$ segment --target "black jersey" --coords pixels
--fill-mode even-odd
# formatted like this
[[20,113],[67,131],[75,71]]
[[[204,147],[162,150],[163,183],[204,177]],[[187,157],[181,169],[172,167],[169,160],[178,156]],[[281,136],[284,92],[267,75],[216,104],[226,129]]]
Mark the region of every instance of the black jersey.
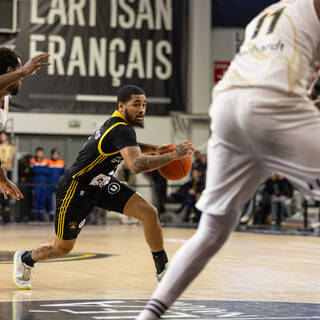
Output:
[[106,175],[112,175],[118,165],[123,159],[120,153],[121,149],[128,146],[138,146],[135,131],[126,121],[121,112],[115,111],[112,116],[102,126],[102,127],[93,134],[84,145],[82,149],[70,169],[67,170],[63,176],[63,180],[72,178],[82,183],[88,183],[95,177],[101,174]]

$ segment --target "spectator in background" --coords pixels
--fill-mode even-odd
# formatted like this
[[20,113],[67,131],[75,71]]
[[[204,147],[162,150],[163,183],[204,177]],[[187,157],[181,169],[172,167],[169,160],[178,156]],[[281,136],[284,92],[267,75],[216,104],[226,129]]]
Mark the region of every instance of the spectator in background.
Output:
[[154,183],[155,197],[155,201],[156,201],[155,205],[159,214],[165,213],[166,209],[164,205],[167,197],[167,180],[161,176],[158,170],[153,170],[151,173],[151,177]]
[[44,151],[42,147],[38,147],[35,151],[35,157],[30,159],[30,167],[32,171],[33,175],[34,191],[34,198],[33,209],[34,215],[40,222],[45,220],[44,214],[45,214],[46,207],[48,176],[49,172],[48,159],[44,159]]
[[23,193],[24,197],[23,199],[19,201],[19,208],[18,213],[16,217],[16,222],[26,222],[36,220],[32,212],[32,187],[31,185],[33,181],[33,176],[32,171],[30,167],[30,161],[33,155],[27,154],[19,160],[18,169],[18,182],[19,182],[18,186],[22,193]]
[[194,158],[192,164],[192,170],[195,169],[196,169],[200,170],[201,164],[201,155],[200,151],[195,151],[194,154]]
[[288,181],[288,180],[281,176],[276,173],[272,173],[271,177],[266,181],[265,185],[265,189],[271,197],[271,203],[272,221],[277,221],[282,222],[286,216],[286,203],[292,202],[293,190],[292,185]]
[[[8,178],[11,179],[12,174],[12,170],[14,166],[14,159],[16,147],[12,145],[9,141],[7,133],[5,131],[1,131],[0,134],[0,159],[2,168],[5,170]],[[10,222],[10,204],[9,199],[5,199],[2,195],[0,198],[1,210],[2,220],[3,224]]]
[[54,221],[54,213],[56,208],[55,201],[55,196],[56,186],[60,178],[63,174],[65,170],[65,164],[63,160],[59,159],[59,151],[56,147],[51,150],[51,159],[48,160],[49,169],[48,174],[48,203],[49,217],[50,221]]
[[[153,171],[149,171],[145,172],[145,176],[150,180],[153,185],[153,189],[152,187],[153,193],[153,204],[157,209],[159,215],[165,212],[166,210],[165,206],[164,205],[167,199],[167,180],[161,176],[158,170],[151,170]],[[156,154],[152,152],[148,154],[150,155],[154,155]]]
[[207,155],[205,154],[201,154],[200,161],[200,166],[199,170],[201,171],[201,178],[205,183],[206,178],[207,166]]
[[[115,176],[117,178],[128,185],[134,190],[135,190],[136,180],[136,174],[132,173],[128,167],[125,161],[123,161],[118,167],[116,171]],[[121,222],[124,224],[129,224],[138,223],[138,220],[133,218],[125,215],[120,215]]]
[[193,169],[191,175],[191,181],[189,181],[188,185],[189,187],[188,192],[179,209],[174,212],[177,213],[181,213],[185,208],[185,212],[183,221],[185,222],[189,222],[190,216],[192,212],[193,209],[195,213],[194,223],[195,222],[199,222],[200,218],[201,212],[196,209],[195,206],[196,201],[198,200],[203,190],[205,185],[202,179],[201,178],[202,173],[201,171],[197,169]]

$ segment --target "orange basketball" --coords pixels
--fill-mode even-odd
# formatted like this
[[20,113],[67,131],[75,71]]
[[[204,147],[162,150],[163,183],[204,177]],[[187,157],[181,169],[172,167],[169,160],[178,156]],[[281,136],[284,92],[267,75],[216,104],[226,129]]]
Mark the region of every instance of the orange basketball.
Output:
[[[158,172],[162,175],[161,176],[168,180],[177,180],[181,179],[187,175],[190,171],[191,170],[192,162],[190,155],[186,155],[186,156],[177,160],[175,160],[166,165],[162,167],[158,168]],[[169,148],[172,149],[174,148]],[[174,150],[169,150],[172,151]]]

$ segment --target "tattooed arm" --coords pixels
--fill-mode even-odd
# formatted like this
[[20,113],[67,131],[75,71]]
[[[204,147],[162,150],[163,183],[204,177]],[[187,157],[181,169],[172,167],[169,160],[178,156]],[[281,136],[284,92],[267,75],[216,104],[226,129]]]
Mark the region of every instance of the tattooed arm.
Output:
[[157,151],[158,146],[154,145],[141,143],[139,142],[138,144],[140,148],[142,153],[158,152]]
[[170,144],[160,145],[154,145],[141,143],[139,142],[138,144],[140,148],[142,153],[150,153],[154,152],[159,153],[166,153],[173,150],[168,149],[172,146],[172,147],[176,147],[177,145]]
[[134,173],[139,173],[147,171],[156,169],[165,165],[172,161],[183,157],[187,154],[193,153],[194,149],[193,145],[188,141],[186,141],[177,146],[177,147],[174,151],[159,155],[149,156],[151,155],[143,155],[139,147],[134,147],[132,146],[121,149],[121,154],[128,166],[130,170]]

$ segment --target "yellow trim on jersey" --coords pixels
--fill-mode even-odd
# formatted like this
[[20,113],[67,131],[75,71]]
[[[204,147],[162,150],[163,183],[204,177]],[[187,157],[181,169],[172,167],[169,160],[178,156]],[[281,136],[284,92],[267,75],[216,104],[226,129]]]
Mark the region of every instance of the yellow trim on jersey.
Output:
[[100,154],[106,157],[109,156],[113,155],[120,152],[121,151],[117,151],[112,153],[104,153],[102,150],[102,146],[101,148],[102,142],[103,140],[106,135],[115,127],[119,125],[128,125],[127,123],[123,122],[118,122],[114,124],[111,127],[106,130],[100,139],[98,145],[98,150]]
[[95,160],[80,171],[73,175],[72,178],[75,178],[81,175],[86,172],[91,170],[95,165],[103,161],[105,157],[103,155],[99,155]]
[[73,180],[68,189],[61,206],[59,212],[58,224],[57,231],[57,236],[61,239],[63,239],[64,224],[65,218],[65,214],[70,203],[73,197],[78,184],[79,183],[75,180]]
[[[117,151],[112,153],[103,153],[101,145],[103,140],[106,135],[116,126],[121,124],[122,125],[129,125],[125,122],[118,122],[114,124],[111,127],[106,130],[100,139],[98,145],[98,151],[100,155],[91,163],[81,170],[72,176],[72,178],[76,178],[85,173],[89,171],[106,159],[106,157],[119,153],[121,151]],[[120,112],[116,111],[115,111],[112,116],[113,117],[121,117],[123,120],[124,118]]]
[[122,118],[126,123],[126,120],[124,116],[118,111],[117,110],[113,112],[115,113],[112,114],[112,117],[119,117]]

